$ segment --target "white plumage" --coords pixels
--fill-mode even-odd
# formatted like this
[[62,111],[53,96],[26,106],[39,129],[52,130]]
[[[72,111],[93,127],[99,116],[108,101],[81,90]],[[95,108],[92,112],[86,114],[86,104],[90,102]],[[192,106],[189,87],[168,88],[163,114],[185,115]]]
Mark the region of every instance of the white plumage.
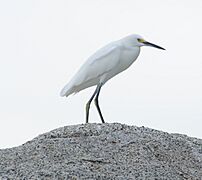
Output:
[[[61,92],[61,96],[67,96],[73,93],[79,92],[80,91],[91,86],[98,84],[102,79],[103,83],[126,68],[131,65],[132,62],[136,60],[137,56],[139,55],[140,49],[139,47],[128,47],[123,43],[126,38],[125,38],[118,41],[113,42],[107,45],[99,50],[94,54],[90,57],[87,60],[82,66],[69,83],[63,88]],[[125,56],[127,56],[127,60],[126,58]]]
[[[96,89],[99,92],[95,92],[92,97],[87,104],[90,108],[90,104],[95,95],[97,94],[97,99],[102,85],[106,83],[109,79],[128,68],[137,58],[139,55],[141,46],[152,46],[157,48],[162,49],[161,47],[148,42],[144,40],[141,36],[137,35],[131,35],[117,41],[111,43],[102,48],[96,52],[90,57],[87,60],[81,67],[75,75],[70,81],[62,90],[60,94],[62,96],[68,96],[73,93],[76,93],[82,90],[95,85],[100,86],[100,87]],[[87,114],[87,118],[86,123],[88,120],[88,111]],[[98,108],[99,108],[98,101],[97,103]],[[104,121],[101,116],[102,120]]]

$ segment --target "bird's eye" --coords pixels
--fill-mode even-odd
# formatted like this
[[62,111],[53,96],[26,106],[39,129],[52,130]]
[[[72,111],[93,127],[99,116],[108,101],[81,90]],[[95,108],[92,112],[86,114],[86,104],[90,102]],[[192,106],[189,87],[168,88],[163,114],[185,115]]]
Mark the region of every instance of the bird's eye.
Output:
[[138,39],[137,38],[138,42],[142,43],[146,40],[139,38]]

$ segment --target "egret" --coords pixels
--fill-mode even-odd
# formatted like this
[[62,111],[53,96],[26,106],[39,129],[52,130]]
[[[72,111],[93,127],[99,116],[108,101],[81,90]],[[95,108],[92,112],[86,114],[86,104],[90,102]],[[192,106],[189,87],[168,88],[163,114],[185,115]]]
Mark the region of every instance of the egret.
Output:
[[112,42],[100,49],[87,59],[87,61],[83,64],[75,75],[70,81],[62,90],[60,94],[62,96],[68,96],[73,93],[76,93],[87,88],[93,86],[97,86],[93,94],[89,100],[86,105],[86,123],[88,123],[89,117],[89,111],[92,100],[94,99],[95,105],[101,119],[102,123],[105,123],[103,116],[100,109],[98,100],[100,92],[102,87],[107,81],[121,72],[125,70],[136,60],[140,53],[140,47],[145,46],[149,46],[164,50],[166,50],[159,46],[149,42],[139,35],[133,34],[116,41]]

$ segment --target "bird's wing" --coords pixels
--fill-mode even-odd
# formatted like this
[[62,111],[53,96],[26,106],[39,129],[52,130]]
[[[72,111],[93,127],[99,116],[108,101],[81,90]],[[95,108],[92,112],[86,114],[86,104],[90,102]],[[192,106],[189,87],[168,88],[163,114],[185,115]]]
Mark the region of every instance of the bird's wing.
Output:
[[80,84],[93,79],[98,78],[104,74],[108,72],[115,67],[118,63],[120,59],[121,49],[120,45],[110,44],[99,50],[88,59],[83,65],[75,76],[75,85],[80,85]]
[[72,92],[77,92],[90,86],[86,85],[90,82],[95,81],[93,82],[98,81],[101,76],[108,72],[112,69],[118,64],[120,57],[121,50],[121,46],[116,44],[117,43],[112,43],[102,48],[95,53],[90,57],[87,60],[81,67],[75,75],[67,85],[63,88],[61,92],[61,96],[69,96],[67,95],[74,93]]

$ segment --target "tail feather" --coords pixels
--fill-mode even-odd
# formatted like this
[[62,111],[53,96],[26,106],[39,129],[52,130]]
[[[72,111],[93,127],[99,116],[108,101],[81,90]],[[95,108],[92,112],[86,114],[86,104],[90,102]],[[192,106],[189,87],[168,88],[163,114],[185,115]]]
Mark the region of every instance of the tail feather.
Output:
[[66,97],[73,93],[71,86],[68,84],[65,86],[64,87],[61,91],[60,94],[61,97],[67,96]]

